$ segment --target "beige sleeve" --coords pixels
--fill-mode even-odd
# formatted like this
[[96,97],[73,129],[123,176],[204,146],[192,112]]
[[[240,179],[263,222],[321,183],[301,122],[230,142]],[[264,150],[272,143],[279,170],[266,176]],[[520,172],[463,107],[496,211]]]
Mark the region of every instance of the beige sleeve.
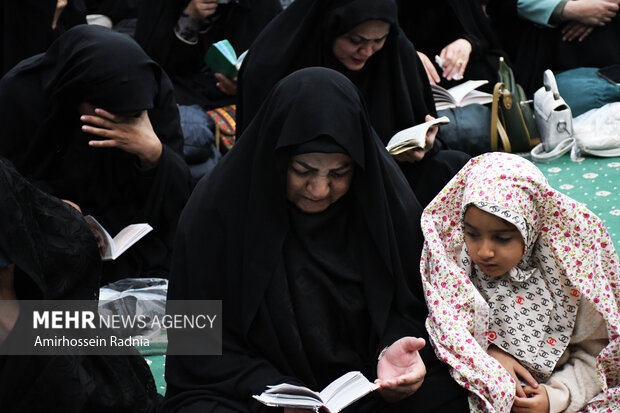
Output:
[[596,371],[596,357],[608,343],[606,325],[602,317],[586,300],[582,298],[569,346],[558,362],[555,371],[544,385],[548,395],[550,406],[549,413],[574,413],[584,408],[590,400],[602,391]]

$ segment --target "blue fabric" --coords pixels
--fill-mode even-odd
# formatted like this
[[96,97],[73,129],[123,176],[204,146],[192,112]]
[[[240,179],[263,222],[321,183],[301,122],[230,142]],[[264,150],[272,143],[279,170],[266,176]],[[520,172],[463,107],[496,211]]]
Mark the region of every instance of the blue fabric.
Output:
[[518,0],[518,13],[520,17],[544,26],[550,27],[549,20],[554,10],[561,0]]
[[597,75],[598,68],[585,68],[587,67],[569,70],[555,75],[560,94],[571,109],[574,118],[590,110],[604,106],[606,104],[620,101],[620,86],[612,84]]
[[221,156],[215,145],[215,139],[213,131],[214,127],[213,121],[200,106],[196,105],[187,106],[183,105],[179,105],[179,110],[181,121],[181,125],[184,137],[184,145],[183,149],[184,157],[190,169],[191,174],[196,181],[215,167]]

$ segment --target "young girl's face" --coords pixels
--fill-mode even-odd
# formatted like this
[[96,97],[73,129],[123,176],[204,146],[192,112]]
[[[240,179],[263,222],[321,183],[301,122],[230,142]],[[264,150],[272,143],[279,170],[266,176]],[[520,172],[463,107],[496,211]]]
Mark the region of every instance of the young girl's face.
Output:
[[472,260],[487,276],[498,277],[503,275],[518,264],[524,253],[524,241],[518,229],[510,223],[494,215],[481,210],[473,205],[468,207],[464,217],[464,231],[466,247]]

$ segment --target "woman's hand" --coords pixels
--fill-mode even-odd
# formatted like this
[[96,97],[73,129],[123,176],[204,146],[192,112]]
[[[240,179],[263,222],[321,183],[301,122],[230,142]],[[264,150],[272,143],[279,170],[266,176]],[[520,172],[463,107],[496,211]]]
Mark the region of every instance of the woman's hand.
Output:
[[603,26],[611,21],[616,15],[618,13],[620,0],[579,0],[567,2],[562,13],[563,20],[576,21],[589,26]]
[[54,30],[56,29],[59,18],[62,12],[67,5],[68,4],[68,0],[57,0],[56,5],[55,11],[52,22],[51,29]]
[[96,148],[110,148],[115,147],[139,157],[141,169],[150,169],[156,166],[162,154],[162,145],[155,133],[149,119],[147,111],[142,111],[136,116],[114,115],[100,108],[96,108],[93,115],[83,115],[79,118],[84,124],[81,129],[85,132],[104,139],[88,141],[90,146]]
[[443,71],[442,76],[448,80],[458,80],[462,79],[468,63],[472,50],[472,46],[470,42],[464,39],[458,39],[441,49],[440,57],[443,61],[442,67]]
[[580,42],[584,40],[594,29],[594,27],[585,25],[575,21],[566,23],[562,29],[562,41],[572,41],[576,39]]
[[[437,134],[439,130],[439,126],[432,126],[427,132],[425,146],[423,149],[412,149],[394,156],[394,159],[399,162],[407,162],[412,163],[417,162],[422,160],[428,151],[429,151],[433,148],[435,139]],[[425,115],[425,122],[427,122],[436,119],[430,115]]]
[[238,78],[236,77],[232,80],[228,78],[224,75],[220,73],[215,73],[214,75],[218,82],[216,84],[219,90],[228,95],[233,96],[237,95],[237,82]]
[[539,386],[535,388],[526,385],[523,389],[526,395],[525,397],[516,397],[512,408],[511,412],[516,413],[549,413],[549,400],[548,395],[544,386]]
[[185,11],[194,21],[199,22],[203,20],[207,17],[212,15],[216,12],[218,4],[217,0],[190,0],[186,7]]
[[396,402],[405,398],[416,392],[422,384],[426,371],[425,366],[419,354],[419,350],[423,348],[426,342],[421,338],[405,337],[398,340],[390,346],[380,359],[377,366],[377,380],[374,382],[380,386],[378,390],[382,397],[389,402]]
[[14,287],[14,264],[12,264],[7,267],[0,269],[0,343],[2,343],[10,333],[14,327],[19,315],[19,306]]
[[523,380],[530,384],[534,389],[538,389],[538,384],[529,371],[522,366],[516,359],[496,346],[492,344],[487,351],[487,353],[497,360],[510,374],[515,382],[516,386],[516,396],[523,398],[527,397],[522,387],[521,382]]
[[428,57],[423,53],[418,51],[417,53],[423,65],[429,80],[430,84],[435,84],[440,83],[441,79],[435,67]]

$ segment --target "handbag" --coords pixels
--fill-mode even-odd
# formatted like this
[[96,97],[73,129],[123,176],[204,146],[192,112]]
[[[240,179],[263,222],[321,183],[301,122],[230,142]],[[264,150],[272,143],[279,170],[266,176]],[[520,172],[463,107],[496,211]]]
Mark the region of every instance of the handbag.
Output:
[[541,138],[541,143],[532,149],[531,154],[534,160],[550,160],[558,157],[569,151],[574,143],[573,134],[573,118],[571,110],[564,100],[560,95],[555,78],[551,70],[545,70],[543,77],[543,86],[535,92],[534,98],[535,118]]
[[213,120],[215,124],[215,136],[216,148],[223,154],[224,154],[231,150],[235,143],[236,139],[235,135],[236,133],[236,105],[232,104],[224,107],[222,107],[207,111],[207,113]]
[[491,151],[499,151],[499,141],[501,141],[502,150],[506,152],[529,152],[531,148],[540,142],[539,134],[531,107],[523,89],[515,80],[513,72],[501,56],[498,69],[499,79],[494,88],[491,112]]
[[466,153],[473,157],[491,151],[490,144],[489,125],[491,121],[491,111],[489,105],[472,104],[461,107],[451,108],[437,111],[438,117],[445,116],[450,119],[450,123],[440,127],[438,138],[450,149],[458,150]]

